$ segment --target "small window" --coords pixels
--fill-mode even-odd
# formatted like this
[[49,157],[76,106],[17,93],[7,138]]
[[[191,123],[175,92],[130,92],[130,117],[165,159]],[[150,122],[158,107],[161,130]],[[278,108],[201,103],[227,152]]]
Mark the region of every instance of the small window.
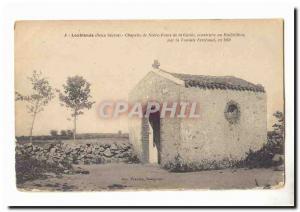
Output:
[[239,106],[236,102],[232,101],[231,101],[227,103],[225,110],[225,117],[227,121],[231,124],[235,124],[239,121],[240,117],[240,111]]

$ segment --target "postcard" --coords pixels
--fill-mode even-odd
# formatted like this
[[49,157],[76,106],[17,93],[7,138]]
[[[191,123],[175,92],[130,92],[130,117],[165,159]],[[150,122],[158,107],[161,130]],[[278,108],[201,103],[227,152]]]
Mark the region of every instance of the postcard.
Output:
[[15,153],[16,187],[22,192],[41,191],[95,191],[99,192],[112,191],[184,190],[281,189],[285,187],[285,116],[283,42],[283,19],[270,19],[220,20],[142,20],[112,21],[16,21],[15,26]]

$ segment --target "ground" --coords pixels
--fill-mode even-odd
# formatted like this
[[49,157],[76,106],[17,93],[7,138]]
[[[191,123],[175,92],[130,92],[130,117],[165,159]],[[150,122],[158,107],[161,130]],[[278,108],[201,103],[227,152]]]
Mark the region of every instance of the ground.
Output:
[[171,189],[242,189],[259,187],[262,188],[273,188],[283,184],[284,178],[283,171],[275,171],[272,169],[232,169],[216,170],[182,173],[171,173],[155,165],[129,164],[105,164],[101,165],[82,165],[76,166],[89,171],[89,174],[80,174],[56,176],[50,176],[46,179],[40,180],[28,181],[18,187],[22,190],[36,190],[59,191],[90,191],[113,190],[125,189],[126,190],[136,190]]

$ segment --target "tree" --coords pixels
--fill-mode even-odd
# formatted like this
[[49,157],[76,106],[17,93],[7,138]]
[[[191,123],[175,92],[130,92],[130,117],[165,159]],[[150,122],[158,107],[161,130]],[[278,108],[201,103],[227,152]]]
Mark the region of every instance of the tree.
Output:
[[74,136],[74,134],[72,130],[67,130],[66,132],[67,136],[72,137]]
[[60,133],[61,136],[67,136],[67,134],[66,130],[61,130]]
[[60,101],[62,102],[62,105],[72,110],[71,115],[73,119],[74,128],[73,129],[73,136],[74,142],[76,139],[76,126],[77,118],[78,116],[83,114],[83,110],[86,109],[90,109],[95,102],[90,101],[91,96],[90,93],[90,83],[86,81],[83,77],[79,76],[76,76],[72,77],[68,77],[66,84],[63,85],[63,90],[62,92],[58,90],[59,94]]
[[50,135],[54,137],[58,136],[58,131],[56,130],[51,130],[50,133]]
[[274,125],[271,127],[273,127],[273,131],[270,133],[269,140],[270,144],[277,150],[277,153],[284,154],[284,149],[285,141],[284,143],[285,129],[285,118],[283,113],[279,111],[276,111],[273,115],[275,118],[276,116],[276,121]]
[[278,111],[277,111],[272,115],[277,118],[277,122],[272,126],[274,130],[274,132],[282,136],[283,138],[284,134],[285,126],[284,114],[282,112]]
[[267,168],[273,166],[278,166],[283,164],[284,160],[281,156],[278,160],[274,160],[274,156],[277,154],[282,155],[284,155],[284,148],[285,144],[284,140],[284,136],[285,120],[284,113],[280,112],[281,111],[276,111],[273,115],[276,119],[275,124],[271,127],[273,127],[273,130],[268,132],[268,139],[266,144],[264,144],[262,148],[256,151],[253,151],[250,149],[244,161],[240,162],[240,164],[251,168],[260,168],[262,167]]
[[33,71],[32,77],[28,77],[28,78],[32,85],[32,94],[28,95],[24,95],[16,91],[15,94],[15,100],[18,101],[23,101],[27,102],[26,106],[28,113],[32,115],[32,120],[30,128],[30,143],[32,140],[32,136],[35,122],[37,114],[43,111],[44,109],[48,104],[55,96],[52,88],[47,78],[43,77],[41,72]]

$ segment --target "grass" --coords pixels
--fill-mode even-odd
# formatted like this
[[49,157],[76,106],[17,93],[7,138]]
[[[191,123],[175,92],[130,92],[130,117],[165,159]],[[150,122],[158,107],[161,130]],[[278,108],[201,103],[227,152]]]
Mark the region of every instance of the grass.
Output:
[[28,155],[24,155],[18,154],[16,156],[16,167],[15,165],[16,172],[16,176],[17,184],[21,184],[27,181],[32,180],[39,179],[43,179],[47,178],[47,173],[54,173],[55,175],[59,175],[65,172],[65,170],[72,170],[72,165],[62,162],[64,163],[48,163],[47,161],[43,160],[38,160],[33,158]]

